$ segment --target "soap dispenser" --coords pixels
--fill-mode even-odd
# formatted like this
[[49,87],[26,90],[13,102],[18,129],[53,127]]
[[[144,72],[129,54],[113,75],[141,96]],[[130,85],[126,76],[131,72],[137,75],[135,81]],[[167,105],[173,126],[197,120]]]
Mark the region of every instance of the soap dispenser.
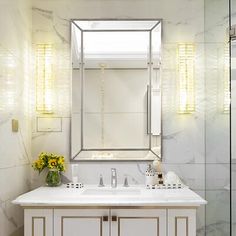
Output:
[[145,173],[145,177],[146,179],[145,184],[146,182],[146,187],[150,188],[151,187],[154,185],[155,185],[155,171],[153,169],[151,164],[149,164]]

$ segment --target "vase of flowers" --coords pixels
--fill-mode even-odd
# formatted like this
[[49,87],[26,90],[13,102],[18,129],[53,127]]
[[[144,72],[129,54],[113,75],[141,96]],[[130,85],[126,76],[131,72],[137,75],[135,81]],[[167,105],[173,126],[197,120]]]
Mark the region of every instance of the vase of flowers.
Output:
[[32,165],[35,171],[36,169],[40,174],[46,167],[48,170],[47,176],[46,178],[46,182],[47,186],[54,187],[59,186],[61,183],[61,179],[60,172],[65,171],[65,168],[64,157],[53,153],[42,152],[38,157],[38,159]]

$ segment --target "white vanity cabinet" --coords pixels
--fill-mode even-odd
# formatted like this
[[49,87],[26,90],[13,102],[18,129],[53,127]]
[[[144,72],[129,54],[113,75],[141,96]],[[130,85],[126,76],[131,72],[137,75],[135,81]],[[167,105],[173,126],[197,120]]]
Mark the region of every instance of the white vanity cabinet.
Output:
[[30,192],[20,196],[13,202],[24,207],[25,215],[25,232],[24,236],[196,236],[196,211],[198,207],[207,203],[205,200],[188,188],[182,189],[166,189],[150,190],[146,189],[141,186],[125,188],[121,187],[114,189],[104,187],[100,188],[92,186],[87,186],[82,189],[68,189],[62,186],[57,188],[41,187]]
[[162,208],[151,207],[145,208],[134,207],[132,208],[111,208],[80,208],[76,209],[63,207],[65,208],[45,209],[25,209],[25,236],[105,236],[196,236],[196,209],[193,208],[189,209],[175,209],[162,207]]

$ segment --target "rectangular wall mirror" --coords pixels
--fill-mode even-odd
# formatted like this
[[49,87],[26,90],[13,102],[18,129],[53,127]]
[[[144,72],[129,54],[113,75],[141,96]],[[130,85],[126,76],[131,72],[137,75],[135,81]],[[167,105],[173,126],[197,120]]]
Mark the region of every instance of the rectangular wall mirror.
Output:
[[161,85],[160,70],[161,65],[160,61],[161,43],[161,20],[74,20],[71,22],[72,74],[72,110],[71,133],[71,159],[76,160],[151,160],[155,158],[161,158]]

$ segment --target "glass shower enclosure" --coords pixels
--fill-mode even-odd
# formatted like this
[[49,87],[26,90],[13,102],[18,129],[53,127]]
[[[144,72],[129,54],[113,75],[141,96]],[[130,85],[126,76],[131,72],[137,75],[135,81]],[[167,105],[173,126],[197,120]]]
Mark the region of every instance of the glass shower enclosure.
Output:
[[231,173],[230,177],[231,195],[231,235],[234,236],[236,235],[236,173],[236,119],[236,2],[235,0],[231,0],[230,5],[230,54],[231,58],[230,63],[230,70],[231,104],[231,138],[231,158],[230,169]]

